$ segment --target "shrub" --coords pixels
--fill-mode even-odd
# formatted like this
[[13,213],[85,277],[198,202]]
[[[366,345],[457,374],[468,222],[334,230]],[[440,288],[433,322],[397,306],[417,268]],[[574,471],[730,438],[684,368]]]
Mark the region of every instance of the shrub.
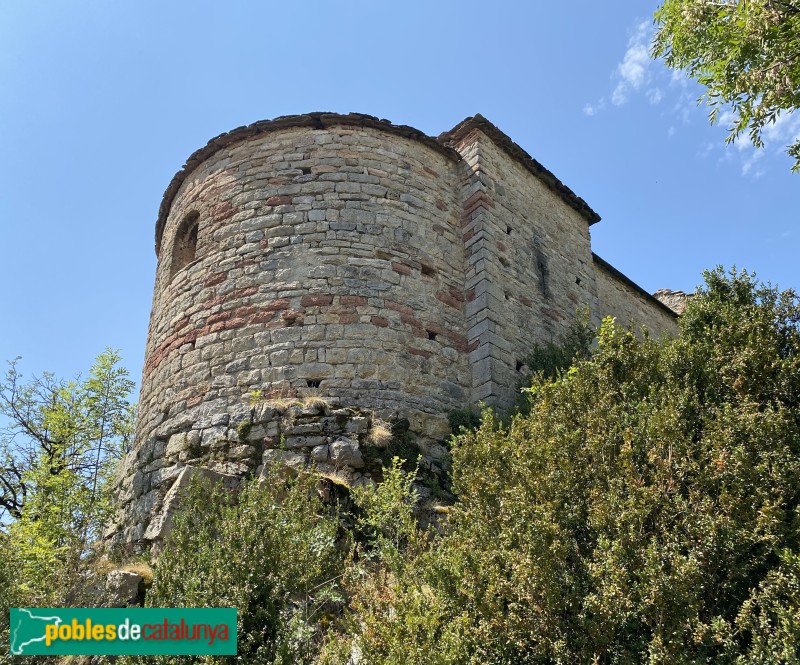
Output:
[[448,413],[448,419],[452,434],[459,434],[463,431],[472,431],[480,427],[482,420],[482,416],[480,412],[472,408],[466,408],[453,410]]
[[553,379],[578,361],[588,359],[591,354],[591,345],[596,336],[597,331],[590,323],[588,310],[581,310],[574,321],[557,341],[543,344],[536,344],[524,359],[524,364],[530,369],[533,374],[540,374],[546,379]]
[[[344,557],[337,543],[339,525],[337,517],[328,513],[317,496],[313,479],[304,476],[287,482],[276,470],[262,482],[250,481],[237,496],[198,479],[192,482],[175,518],[175,526],[155,567],[153,585],[147,596],[147,605],[153,607],[238,607],[238,656],[212,662],[312,663],[322,627],[339,600],[338,583]],[[193,658],[152,659],[140,662],[198,662]]]
[[688,306],[678,340],[641,338],[605,322],[595,354],[551,381],[539,374],[530,390],[531,410],[501,429],[489,414],[479,430],[456,438],[453,450],[453,480],[460,500],[449,510],[449,530],[437,540],[415,530],[402,557],[387,558],[353,592],[352,646],[370,663],[798,663],[800,636],[800,306],[796,295],[759,284],[747,272],[725,274],[719,269],[706,274],[706,287]]

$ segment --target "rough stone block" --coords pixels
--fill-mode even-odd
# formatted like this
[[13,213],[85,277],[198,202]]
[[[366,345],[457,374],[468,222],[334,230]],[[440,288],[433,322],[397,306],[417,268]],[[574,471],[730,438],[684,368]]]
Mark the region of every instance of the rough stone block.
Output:
[[174,523],[174,515],[179,505],[181,497],[195,477],[201,477],[214,484],[220,483],[225,489],[232,490],[237,488],[240,482],[240,477],[220,473],[207,469],[190,466],[186,466],[182,470],[164,498],[161,512],[152,519],[144,534],[144,538],[148,540],[163,540],[170,532]]
[[334,466],[339,467],[348,466],[355,469],[360,469],[364,467],[364,461],[357,441],[343,438],[332,442],[329,447],[329,453],[330,461]]

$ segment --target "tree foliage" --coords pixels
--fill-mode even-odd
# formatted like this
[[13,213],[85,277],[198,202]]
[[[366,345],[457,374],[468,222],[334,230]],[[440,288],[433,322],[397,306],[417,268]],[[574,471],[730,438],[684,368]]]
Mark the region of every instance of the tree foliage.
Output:
[[572,322],[556,342],[540,343],[535,344],[524,360],[524,364],[535,374],[540,372],[544,379],[554,379],[578,361],[588,359],[591,354],[591,346],[597,332],[590,322],[590,314],[587,308],[578,312],[576,319]]
[[[322,628],[339,598],[337,589],[346,549],[338,547],[339,523],[335,514],[325,509],[315,491],[315,479],[305,476],[287,482],[275,469],[260,481],[250,481],[235,497],[226,490],[194,478],[175,518],[175,525],[155,567],[153,586],[146,598],[149,607],[238,607],[238,654],[236,658],[207,659],[208,662],[249,662],[292,665],[310,662],[318,647]],[[181,658],[148,658],[142,662],[199,662],[195,657]]]
[[[775,122],[781,113],[790,113],[800,106],[800,0],[667,0],[656,12],[655,18],[658,28],[653,47],[653,56],[664,58],[668,66],[685,71],[708,89],[703,97],[712,107],[710,118],[712,123],[719,119],[720,108],[727,105],[732,107],[734,119],[727,141],[731,142],[747,130],[753,145],[763,147],[762,135],[767,124]],[[795,160],[792,171],[800,171],[800,139],[789,146],[787,152]]]
[[685,313],[679,340],[653,340],[604,324],[597,353],[552,382],[539,376],[530,390],[531,410],[503,430],[489,415],[478,432],[462,435],[453,450],[454,485],[459,494],[443,537],[409,538],[417,544],[354,591],[353,644],[370,663],[796,663],[800,661],[800,311],[796,294],[758,285],[748,273],[723,274],[720,270],[707,274],[707,286]]
[[3,425],[0,429],[0,518],[21,519],[26,503],[41,487],[42,477],[37,484],[32,474],[71,475],[89,492],[91,498],[96,497],[113,471],[113,462],[128,450],[132,434],[133,410],[129,400],[134,384],[128,377],[128,371],[120,365],[121,358],[117,352],[108,349],[98,356],[85,380],[61,381],[48,373],[25,382],[17,367],[17,361],[11,362],[4,381],[0,381],[0,415]]
[[4,425],[0,437],[0,517],[6,520],[0,529],[0,643],[6,638],[8,609],[12,606],[56,606],[66,603],[80,583],[80,576],[111,509],[111,479],[118,459],[127,449],[132,431],[133,411],[128,398],[133,386],[115,351],[107,350],[97,358],[85,380],[61,381],[48,374],[25,382],[14,361],[0,387],[0,412]]

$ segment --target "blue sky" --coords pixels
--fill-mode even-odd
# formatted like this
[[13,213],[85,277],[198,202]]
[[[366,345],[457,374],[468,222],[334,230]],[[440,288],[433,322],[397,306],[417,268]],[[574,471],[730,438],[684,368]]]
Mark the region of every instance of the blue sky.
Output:
[[136,381],[141,372],[155,266],[154,225],[163,190],[189,154],[219,133],[260,119],[315,110],[370,113],[436,135],[476,112],[485,115],[590,204],[604,219],[592,228],[594,250],[651,292],[661,287],[691,290],[701,281],[702,270],[718,264],[742,266],[783,287],[800,287],[798,205],[800,175],[792,175],[783,149],[800,130],[800,117],[786,117],[771,132],[766,150],[724,145],[725,126],[709,127],[698,87],[646,58],[656,2],[573,3],[492,2],[219,2],[191,1],[81,2],[6,0],[0,6],[0,225],[3,251],[0,266],[0,360],[22,355],[25,374],[50,370],[66,377],[86,368],[106,345],[120,349]]

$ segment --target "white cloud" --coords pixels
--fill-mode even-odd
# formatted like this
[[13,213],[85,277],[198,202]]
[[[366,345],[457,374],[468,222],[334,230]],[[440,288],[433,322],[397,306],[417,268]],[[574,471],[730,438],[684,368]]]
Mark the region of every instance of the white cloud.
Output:
[[714,149],[715,145],[709,141],[710,142],[705,142],[703,146],[699,150],[697,154],[699,157],[704,158],[708,157]]
[[656,87],[657,88],[652,88],[647,91],[647,97],[650,104],[658,104],[663,98],[663,94],[660,88]]
[[[800,139],[800,115],[789,112],[778,116],[774,123],[768,123],[763,127],[761,137],[766,150],[770,150],[774,148],[779,152],[783,152],[788,145]],[[718,124],[730,133],[735,124],[735,115],[730,109],[726,109],[719,114]],[[755,150],[750,141],[748,132],[746,129],[734,144],[740,152]]]
[[615,74],[617,80],[617,84],[612,94],[612,103],[617,106],[624,104],[628,101],[630,93],[637,91],[650,79],[649,70],[652,63],[649,54],[648,46],[652,36],[652,29],[649,22],[643,21],[638,25],[629,39],[628,46],[622,61],[617,67]]
[[625,104],[628,100],[628,96],[627,91],[625,86],[619,83],[614,90],[611,97],[612,102],[615,106],[619,106]]
[[[652,60],[649,55],[654,29],[650,20],[637,22],[631,31],[625,52],[611,74],[612,88],[605,96],[584,105],[583,112],[586,116],[594,116],[611,107],[621,107],[638,97],[652,105],[664,103],[662,115],[668,118],[667,138],[673,138],[681,126],[687,126],[696,122],[707,124],[706,112],[698,110],[698,99],[705,90],[682,71],[670,69]],[[800,113],[780,115],[775,122],[764,127],[761,135],[766,149],[758,150],[753,147],[746,132],[731,146],[725,144],[723,130],[729,131],[734,125],[734,117],[730,109],[721,109],[715,128],[719,141],[704,141],[697,151],[697,158],[705,159],[714,154],[719,162],[729,164],[728,168],[740,166],[742,176],[761,177],[776,156],[780,154],[785,161],[784,153],[787,146],[800,139]],[[764,159],[765,152],[771,159]],[[689,134],[681,131],[682,137]]]
[[742,175],[752,174],[754,177],[758,178],[764,175],[764,169],[757,163],[762,159],[764,154],[763,150],[752,149],[749,153],[743,160],[741,170]]
[[[761,137],[765,147],[759,149],[753,146],[746,129],[733,144],[733,150],[729,145],[725,151],[725,156],[738,155],[741,165],[741,175],[749,175],[757,178],[763,176],[766,172],[764,166],[761,162],[765,155],[772,154],[783,155],[787,146],[800,139],[800,114],[784,113],[777,117],[775,123],[769,123],[763,128]],[[726,109],[720,113],[718,121],[719,126],[729,132],[735,124],[735,115],[730,109]]]
[[664,90],[677,89],[680,93],[678,102],[673,107],[674,113],[678,115],[684,124],[689,123],[693,109],[696,105],[696,97],[689,90],[691,81],[684,72],[677,70],[668,70],[651,59],[649,53],[655,27],[646,19],[635,26],[628,41],[627,48],[621,61],[611,76],[616,83],[611,95],[611,103],[616,106],[624,105],[637,93],[642,92],[650,104],[658,104],[664,100],[667,94]]
[[583,111],[585,115],[590,116],[594,116],[605,108],[605,100],[603,97],[594,104],[588,103],[584,105]]
[[[650,70],[652,65],[649,55],[649,44],[652,38],[652,27],[649,21],[643,21],[636,25],[628,41],[628,47],[621,61],[614,70],[612,77],[616,84],[610,95],[610,101],[613,106],[620,106],[627,103],[632,93],[637,92],[651,80]],[[586,103],[582,111],[588,116],[592,116],[603,110],[607,104],[605,98],[601,98],[595,103]],[[652,103],[658,103],[662,97],[660,89],[656,88],[648,91],[648,97]]]
[[762,137],[766,146],[775,146],[782,152],[786,146],[800,140],[800,114],[796,114],[791,112],[782,114],[776,119],[775,123],[771,123],[765,126],[762,133]]
[[683,88],[687,88],[691,82],[687,74],[683,70],[675,69],[671,71],[670,80],[670,84]]
[[717,118],[717,123],[723,128],[727,131],[730,132],[734,125],[734,114],[730,109],[726,108],[721,110]]
[[696,98],[691,93],[684,91],[679,96],[672,108],[673,113],[680,118],[684,125],[689,124],[693,116],[697,114],[696,110],[697,104]]

